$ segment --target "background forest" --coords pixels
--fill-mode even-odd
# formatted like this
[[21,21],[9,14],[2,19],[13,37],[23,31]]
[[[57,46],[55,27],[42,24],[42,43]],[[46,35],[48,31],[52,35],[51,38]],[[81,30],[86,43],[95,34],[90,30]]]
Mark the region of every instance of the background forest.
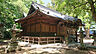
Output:
[[[94,25],[95,25],[96,17],[96,0],[51,0],[51,3],[49,3],[46,5],[44,5],[44,4],[43,0],[39,0],[39,4],[41,4],[45,6],[57,11],[63,14],[71,16],[78,18],[82,20],[83,24],[85,24],[85,30],[88,37],[89,35],[90,28],[93,28],[91,29],[96,28],[91,26]],[[32,1],[37,2],[37,0],[0,0],[0,23],[3,23],[4,25],[4,27],[2,33],[4,34],[3,38],[11,38],[10,31],[11,27],[12,29],[13,24],[15,24],[15,21],[13,20],[18,19],[25,17],[26,16],[31,5]],[[20,28],[20,25],[17,24],[17,28]]]

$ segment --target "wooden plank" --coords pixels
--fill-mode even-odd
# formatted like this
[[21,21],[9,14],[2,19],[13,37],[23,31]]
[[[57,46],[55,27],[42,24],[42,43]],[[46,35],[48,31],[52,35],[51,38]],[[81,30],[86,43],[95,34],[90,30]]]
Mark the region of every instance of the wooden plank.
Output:
[[46,32],[49,32],[49,26],[50,25],[46,24]]
[[27,25],[27,32],[30,33],[30,25]]
[[36,24],[36,32],[40,32],[40,28],[41,30],[40,25],[40,24]]
[[35,32],[35,25],[31,25],[31,32]]

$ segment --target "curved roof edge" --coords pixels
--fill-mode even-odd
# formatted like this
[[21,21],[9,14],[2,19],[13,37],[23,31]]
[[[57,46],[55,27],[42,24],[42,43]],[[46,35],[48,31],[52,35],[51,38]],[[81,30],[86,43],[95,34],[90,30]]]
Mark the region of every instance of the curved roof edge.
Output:
[[[33,12],[38,9],[45,14],[55,17],[62,18],[64,20],[77,21],[78,19],[79,18],[75,18],[71,16],[66,15],[62,15],[62,14],[56,11],[42,5],[32,1],[31,7],[29,11],[30,13],[27,14],[29,15]],[[34,9],[35,9],[35,10],[34,11]]]

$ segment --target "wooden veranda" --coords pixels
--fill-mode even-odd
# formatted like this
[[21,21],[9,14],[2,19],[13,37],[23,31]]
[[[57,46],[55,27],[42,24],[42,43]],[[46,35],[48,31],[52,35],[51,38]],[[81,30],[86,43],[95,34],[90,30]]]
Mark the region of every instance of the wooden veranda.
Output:
[[25,42],[36,44],[44,44],[55,43],[62,42],[63,41],[62,37],[32,37],[26,36],[22,36],[22,40]]

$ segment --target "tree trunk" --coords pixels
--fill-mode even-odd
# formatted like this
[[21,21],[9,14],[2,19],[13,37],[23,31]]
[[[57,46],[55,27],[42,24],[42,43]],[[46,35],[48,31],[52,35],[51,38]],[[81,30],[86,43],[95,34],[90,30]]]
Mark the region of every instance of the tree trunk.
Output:
[[90,29],[88,29],[90,28],[86,29],[86,37],[89,38],[90,34],[89,33]]
[[94,18],[96,22],[96,13],[94,4],[93,0],[88,0],[88,2],[90,5],[92,14],[92,18]]

